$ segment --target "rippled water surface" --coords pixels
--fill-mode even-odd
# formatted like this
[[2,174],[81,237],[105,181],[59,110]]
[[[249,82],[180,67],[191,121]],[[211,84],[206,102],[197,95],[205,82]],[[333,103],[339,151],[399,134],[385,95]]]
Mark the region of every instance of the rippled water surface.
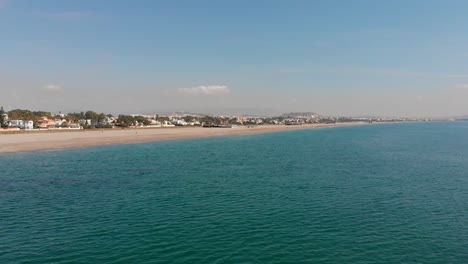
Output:
[[422,123],[367,126],[297,131],[268,134],[128,145],[57,151],[0,155],[0,263],[468,263],[468,123]]

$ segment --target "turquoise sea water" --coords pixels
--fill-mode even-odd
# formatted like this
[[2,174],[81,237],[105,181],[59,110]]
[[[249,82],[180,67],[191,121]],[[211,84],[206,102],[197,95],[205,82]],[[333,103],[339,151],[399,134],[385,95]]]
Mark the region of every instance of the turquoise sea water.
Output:
[[149,143],[82,149],[0,155],[0,263],[468,263],[468,123],[418,123],[351,127],[330,129],[293,131],[269,134]]

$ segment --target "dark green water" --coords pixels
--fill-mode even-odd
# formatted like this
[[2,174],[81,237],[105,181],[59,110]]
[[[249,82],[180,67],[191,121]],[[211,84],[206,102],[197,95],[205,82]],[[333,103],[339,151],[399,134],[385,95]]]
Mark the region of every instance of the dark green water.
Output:
[[0,263],[468,263],[468,123],[424,123],[369,126],[297,131],[269,134],[129,145],[58,151],[0,155]]

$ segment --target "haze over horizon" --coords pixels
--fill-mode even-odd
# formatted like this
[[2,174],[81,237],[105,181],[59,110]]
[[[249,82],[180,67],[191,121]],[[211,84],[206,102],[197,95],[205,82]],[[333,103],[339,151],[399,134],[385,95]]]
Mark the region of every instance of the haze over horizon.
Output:
[[170,111],[277,114],[294,111],[310,111],[325,115],[426,116],[459,116],[468,114],[468,20],[465,13],[468,8],[467,1],[162,1],[140,1],[0,0],[0,104],[8,110],[16,108],[57,112],[92,110],[109,113],[144,113]]

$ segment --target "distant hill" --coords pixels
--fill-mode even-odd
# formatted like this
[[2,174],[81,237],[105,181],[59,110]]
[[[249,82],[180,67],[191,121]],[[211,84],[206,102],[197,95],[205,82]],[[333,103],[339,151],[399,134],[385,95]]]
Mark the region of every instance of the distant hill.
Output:
[[465,121],[468,121],[468,115],[463,115],[462,116],[458,116],[452,117],[456,120]]
[[290,118],[306,118],[315,117],[319,117],[319,115],[313,112],[292,112],[288,113],[285,113],[281,115],[281,117]]
[[196,117],[209,116],[210,114],[201,113],[189,112],[182,111],[178,111],[176,112],[161,112],[160,115],[165,116],[192,116]]

